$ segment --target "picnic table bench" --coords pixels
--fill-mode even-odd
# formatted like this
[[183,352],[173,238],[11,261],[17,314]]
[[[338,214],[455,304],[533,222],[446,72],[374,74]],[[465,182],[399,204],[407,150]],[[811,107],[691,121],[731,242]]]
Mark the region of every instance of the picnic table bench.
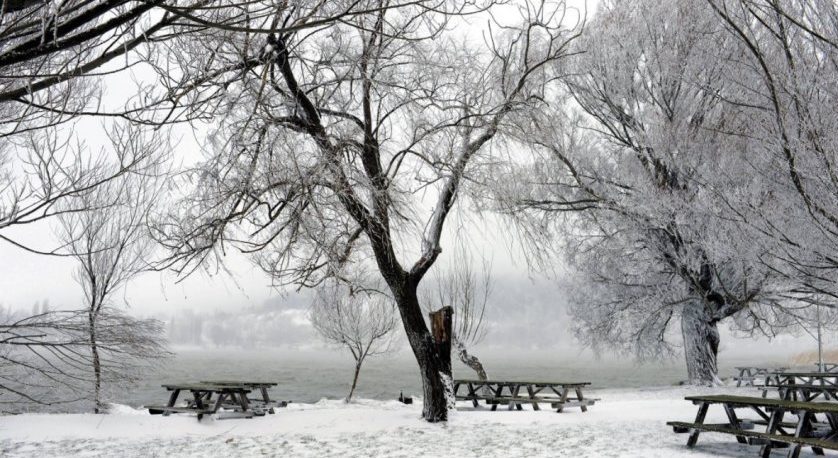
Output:
[[[147,406],[150,414],[159,414],[168,415],[172,413],[195,413],[199,421],[206,415],[217,413],[221,407],[232,408],[238,417],[251,418],[255,415],[264,415],[264,410],[253,410],[247,396],[252,390],[250,387],[239,384],[217,384],[203,383],[177,383],[160,385],[170,391],[168,403],[164,406]],[[187,406],[176,406],[180,393],[189,391],[193,399],[187,399]]]
[[[838,404],[819,402],[805,402],[753,397],[723,395],[689,396],[684,398],[699,406],[694,423],[675,421],[666,422],[677,433],[690,433],[686,446],[694,447],[701,431],[735,435],[739,443],[756,444],[762,445],[761,456],[768,457],[772,448],[794,447],[789,451],[789,457],[798,457],[803,446],[811,447],[814,453],[822,455],[824,449],[838,450]],[[704,421],[710,404],[722,405],[728,418],[728,423],[718,424],[705,424]],[[745,409],[757,413],[758,419],[740,419],[736,413],[736,409]],[[790,421],[784,421],[786,414],[796,415],[797,419]],[[756,425],[765,425],[764,432],[754,430]],[[824,415],[826,421],[819,422],[816,415]]]
[[745,386],[755,386],[756,378],[759,377],[763,377],[764,379],[774,373],[783,372],[789,368],[782,367],[775,368],[748,366],[734,367],[740,373],[732,378],[737,381],[736,387],[740,387],[744,381]]
[[454,393],[457,400],[471,401],[476,408],[481,400],[492,406],[491,410],[496,410],[498,405],[508,405],[508,410],[522,410],[522,404],[530,404],[534,410],[540,410],[540,404],[548,403],[560,413],[567,407],[579,407],[583,412],[587,412],[587,407],[594,405],[596,399],[584,398],[582,391],[583,387],[590,385],[590,382],[572,382],[516,381],[457,379],[454,383]]

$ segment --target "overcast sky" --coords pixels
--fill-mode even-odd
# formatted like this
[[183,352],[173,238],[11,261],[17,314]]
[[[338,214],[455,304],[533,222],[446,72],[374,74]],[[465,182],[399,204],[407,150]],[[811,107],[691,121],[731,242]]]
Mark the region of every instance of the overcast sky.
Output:
[[[567,348],[574,347],[569,331],[569,320],[565,313],[564,297],[556,282],[528,269],[524,255],[509,238],[508,223],[493,217],[469,221],[473,250],[491,260],[496,282],[489,319],[492,327],[492,340],[484,345],[517,343],[544,348],[554,345]],[[224,261],[229,273],[197,272],[185,280],[167,272],[149,272],[131,282],[118,298],[119,303],[128,306],[134,315],[168,317],[185,310],[203,311],[255,309],[281,307],[284,302],[299,303],[293,292],[272,289],[270,279],[243,256],[231,252]],[[0,241],[0,305],[29,311],[35,302],[48,301],[53,308],[71,308],[79,305],[81,292],[73,277],[73,259],[35,255]],[[14,238],[42,249],[49,249],[56,245],[49,223],[26,226],[10,233]],[[179,160],[189,163],[200,159],[200,149],[194,137],[185,130],[175,133],[180,140],[178,147]],[[725,338],[722,344],[723,352],[746,352],[757,349],[764,344]],[[444,266],[453,252],[451,241],[461,226],[456,220],[449,222],[440,263]],[[91,132],[87,137],[92,146],[102,139],[101,132],[95,124],[88,122],[79,127]],[[808,337],[781,340],[787,348],[810,348],[812,340]],[[109,99],[116,100],[129,89],[116,82],[108,88]],[[595,2],[588,2],[590,15]],[[401,259],[405,264],[415,260]]]

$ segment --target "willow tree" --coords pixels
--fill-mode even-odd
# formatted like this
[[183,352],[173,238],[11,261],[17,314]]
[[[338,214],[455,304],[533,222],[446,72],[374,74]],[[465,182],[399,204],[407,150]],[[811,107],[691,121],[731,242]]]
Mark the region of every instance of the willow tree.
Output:
[[577,46],[586,52],[575,59],[565,101],[559,93],[553,100],[576,108],[576,115],[563,117],[546,111],[535,116],[532,138],[542,155],[521,175],[512,191],[513,211],[538,217],[523,220],[543,246],[554,231],[561,231],[561,251],[577,271],[572,309],[576,334],[596,349],[633,353],[642,358],[657,358],[682,346],[690,383],[718,384],[719,324],[726,322],[747,329],[767,323],[770,329],[784,327],[793,320],[781,312],[806,305],[788,294],[796,285],[763,261],[775,243],[748,225],[748,215],[738,211],[746,207],[755,212],[773,212],[771,200],[766,199],[767,180],[751,177],[748,165],[754,145],[744,134],[748,118],[739,110],[731,110],[725,103],[736,91],[726,79],[729,64],[741,61],[746,50],[724,30],[708,5],[685,2],[664,5],[644,0],[628,2],[604,2]]
[[[212,75],[216,69],[240,68],[231,78],[197,81],[204,92],[219,94],[216,112],[224,115],[205,162],[194,174],[196,190],[170,224],[161,227],[159,236],[173,251],[172,265],[187,271],[231,245],[252,254],[277,283],[313,288],[329,278],[349,279],[345,272],[369,264],[380,274],[398,308],[407,337],[420,368],[424,395],[423,417],[429,421],[447,420],[446,384],[440,355],[426,324],[416,289],[442,252],[441,239],[446,220],[464,186],[480,184],[468,181],[471,173],[493,159],[511,119],[543,101],[544,88],[555,78],[557,64],[565,58],[580,17],[562,3],[538,2],[513,6],[463,2],[419,2],[392,11],[386,1],[364,2],[373,12],[311,31],[272,34],[265,39],[239,32],[214,33],[180,44],[181,62]],[[491,21],[483,40],[466,30],[468,15],[502,12],[505,18]],[[278,27],[295,19],[294,9],[279,8],[271,26]]]
[[743,128],[742,135],[752,140],[751,172],[771,184],[769,189],[777,211],[764,213],[750,211],[753,225],[779,242],[770,261],[776,269],[799,283],[793,295],[806,299],[816,295],[819,303],[833,304],[838,297],[838,291],[834,287],[838,273],[838,149],[838,100],[835,89],[838,78],[838,4],[823,0],[760,0],[756,1],[722,0],[707,0],[705,5],[714,12],[721,28],[744,48],[741,62],[727,65],[725,77],[737,90],[724,102],[728,110],[740,112],[750,120]]

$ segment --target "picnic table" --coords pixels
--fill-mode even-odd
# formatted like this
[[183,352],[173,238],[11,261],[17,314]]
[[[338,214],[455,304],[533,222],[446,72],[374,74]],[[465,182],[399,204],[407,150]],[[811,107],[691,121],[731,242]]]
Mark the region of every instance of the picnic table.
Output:
[[258,390],[261,395],[261,399],[248,398],[248,402],[252,405],[257,405],[257,411],[260,408],[270,414],[275,414],[274,406],[285,407],[287,402],[278,403],[270,399],[268,389],[278,385],[274,382],[263,382],[220,380],[221,381],[202,381],[199,383],[206,384],[228,386],[240,386],[250,388],[253,392]]
[[522,410],[522,404],[530,404],[534,410],[540,410],[540,403],[548,403],[560,413],[567,407],[579,407],[583,412],[587,412],[587,407],[594,405],[596,399],[585,398],[582,392],[583,387],[590,386],[590,382],[564,382],[530,381],[488,380],[456,379],[454,383],[454,393],[457,400],[471,401],[476,408],[481,400],[492,406],[491,410],[496,410],[498,405],[507,404],[509,410]]
[[[789,453],[789,457],[798,457],[803,446],[811,447],[814,453],[823,455],[823,449],[838,450],[838,403],[806,402],[727,395],[710,395],[708,396],[688,396],[684,398],[699,406],[694,423],[674,421],[667,422],[676,433],[690,433],[687,443],[688,447],[694,447],[701,432],[714,432],[734,435],[739,443],[755,444],[762,445],[761,456],[768,457],[772,448],[794,447]],[[723,406],[729,423],[717,424],[708,424],[704,423],[709,406],[714,404]],[[758,419],[744,419],[739,417],[736,412],[739,408],[757,413]],[[756,425],[765,426],[764,432],[756,431]],[[786,415],[798,417],[785,422]],[[817,415],[823,415],[825,421],[818,421]]]
[[772,389],[776,389],[780,399],[809,402],[821,398],[825,400],[838,400],[838,373],[820,372],[785,372],[773,374],[767,379],[765,385],[761,387],[763,397],[767,397],[767,393]]
[[[828,372],[838,372],[838,363],[822,363],[823,369],[823,371]],[[821,365],[822,364],[815,363],[814,365],[820,369]]]
[[[161,384],[170,392],[168,403],[164,406],[147,406],[150,414],[195,413],[200,421],[204,415],[217,413],[221,407],[232,408],[238,417],[251,418],[255,415],[264,415],[264,411],[254,410],[249,402],[247,395],[252,391],[250,387],[240,384],[188,383]],[[182,392],[190,392],[193,399],[187,399],[187,406],[176,406],[179,397]]]
[[767,378],[771,373],[783,372],[789,368],[782,367],[775,368],[748,366],[743,366],[734,368],[739,372],[738,376],[734,376],[734,378],[737,382],[737,387],[741,386],[744,381],[745,386],[755,386],[756,377],[760,377]]
[[803,372],[776,372],[769,374],[765,381],[765,386],[780,386],[798,384],[802,384],[828,386],[834,386],[838,387],[838,373],[832,372],[805,371]]

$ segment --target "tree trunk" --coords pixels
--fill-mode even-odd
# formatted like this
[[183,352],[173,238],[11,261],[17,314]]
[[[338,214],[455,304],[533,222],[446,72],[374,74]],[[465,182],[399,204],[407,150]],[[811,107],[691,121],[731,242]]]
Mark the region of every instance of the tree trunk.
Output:
[[447,421],[448,397],[447,391],[452,389],[451,385],[445,383],[445,368],[433,338],[430,333],[426,324],[417,298],[416,287],[408,280],[395,288],[391,285],[400,313],[405,331],[412,350],[419,366],[423,387],[423,418],[430,422]]
[[354,392],[356,388],[359,375],[363,361],[363,358],[359,358],[356,362],[354,373],[353,380],[350,391],[348,395],[345,400],[346,404],[350,402],[353,396]]
[[717,385],[721,383],[718,377],[717,356],[720,339],[716,323],[702,300],[687,303],[684,307],[681,318],[681,324],[689,383],[695,385]]
[[92,357],[92,361],[94,373],[94,413],[99,414],[101,411],[101,398],[100,394],[101,388],[101,368],[95,328],[95,314],[91,311],[89,314],[89,328],[90,342]]

